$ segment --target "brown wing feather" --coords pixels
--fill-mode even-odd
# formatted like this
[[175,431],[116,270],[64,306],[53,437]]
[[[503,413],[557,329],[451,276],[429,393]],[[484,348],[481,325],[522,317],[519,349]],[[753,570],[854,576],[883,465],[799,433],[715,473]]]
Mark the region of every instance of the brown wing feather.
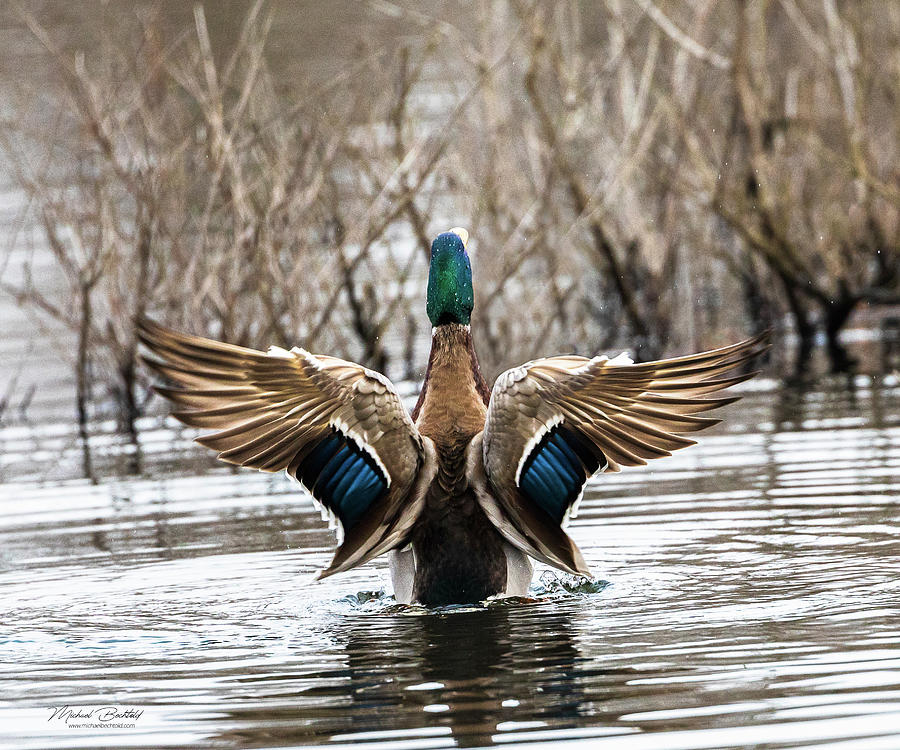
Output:
[[139,338],[155,358],[143,358],[146,365],[172,385],[156,387],[157,392],[176,406],[172,415],[187,425],[216,432],[198,438],[198,442],[216,451],[220,460],[269,472],[284,470],[299,480],[302,460],[327,436],[341,431],[376,462],[387,483],[387,491],[347,533],[324,576],[351,568],[390,548],[400,528],[409,528],[409,515],[418,513],[416,505],[407,501],[422,460],[423,442],[391,383],[381,375],[356,364],[295,349],[290,351],[274,348],[267,353],[173,331],[143,318],[138,323]]
[[[712,394],[751,378],[757,373],[730,374],[743,368],[768,347],[768,332],[717,350],[636,365],[602,357],[589,359],[568,355],[537,360],[502,374],[493,388],[483,438],[483,464],[489,487],[508,520],[497,525],[513,543],[524,547],[523,538],[535,548],[525,551],[566,570],[582,572],[577,559],[557,537],[561,532],[553,518],[539,508],[525,508],[533,504],[519,486],[522,468],[548,431],[563,427],[576,433],[579,446],[589,451],[584,473],[585,483],[594,465],[605,471],[618,471],[621,466],[636,466],[695,443],[687,435],[711,426],[720,420],[697,415],[733,402],[737,397],[708,397]],[[552,539],[551,551],[541,540]]]

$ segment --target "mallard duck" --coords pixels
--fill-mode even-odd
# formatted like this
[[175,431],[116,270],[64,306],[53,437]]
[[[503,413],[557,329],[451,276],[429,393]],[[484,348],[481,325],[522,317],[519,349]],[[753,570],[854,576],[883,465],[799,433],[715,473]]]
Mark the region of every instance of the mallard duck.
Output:
[[196,440],[227,462],[268,472],[283,471],[303,484],[317,502],[334,517],[343,533],[331,563],[317,578],[339,574],[387,552],[396,600],[430,606],[481,601],[493,595],[526,595],[532,576],[532,558],[571,574],[591,575],[582,554],[563,528],[593,474],[645,463],[695,443],[686,436],[720,421],[698,415],[737,400],[733,397],[708,397],[755,374],[734,374],[767,346],[765,334],[724,348],[672,359],[636,364],[626,357],[565,355],[538,359],[503,372],[490,390],[479,368],[470,328],[474,299],[466,230],[457,228],[436,236],[431,247],[426,310],[432,325],[432,343],[424,383],[411,415],[389,379],[356,363],[295,348],[272,347],[264,352],[176,332],[145,319],[138,322],[140,339],[153,355],[144,362],[169,383],[155,390],[177,407],[172,415],[188,426],[215,431]]

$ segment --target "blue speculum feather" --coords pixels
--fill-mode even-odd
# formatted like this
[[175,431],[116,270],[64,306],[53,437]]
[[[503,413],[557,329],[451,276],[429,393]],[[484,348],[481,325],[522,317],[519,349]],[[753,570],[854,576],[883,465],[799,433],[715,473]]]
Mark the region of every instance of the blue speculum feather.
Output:
[[599,466],[600,462],[588,443],[572,431],[559,425],[545,435],[526,460],[520,479],[520,488],[527,496],[551,516],[557,523],[561,522],[568,508],[577,498],[586,480]]
[[387,483],[373,459],[344,434],[334,431],[327,437],[322,439],[300,464],[298,476],[314,497],[335,513],[346,532],[357,524],[362,516],[387,489]]

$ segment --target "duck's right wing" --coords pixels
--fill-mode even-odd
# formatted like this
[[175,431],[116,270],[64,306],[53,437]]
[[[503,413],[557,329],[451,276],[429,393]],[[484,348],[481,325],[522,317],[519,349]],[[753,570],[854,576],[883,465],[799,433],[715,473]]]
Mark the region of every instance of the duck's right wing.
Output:
[[307,487],[315,499],[340,522],[344,538],[323,577],[355,567],[401,543],[422,508],[415,480],[425,481],[432,465],[433,446],[419,434],[391,382],[382,375],[357,364],[295,348],[288,351],[273,346],[267,353],[181,333],[145,319],[138,321],[140,341],[156,356],[143,361],[175,387],[157,386],[155,390],[178,407],[172,414],[188,426],[216,430],[196,441],[218,452],[220,460],[269,472],[284,470]]
[[738,370],[767,348],[767,333],[727,347],[683,357],[638,364],[626,358],[560,356],[537,360],[503,373],[494,384],[481,443],[481,464],[489,488],[479,495],[486,512],[506,539],[532,556],[571,573],[589,574],[581,553],[561,527],[580,497],[587,479],[597,471],[618,471],[620,465],[636,466],[696,442],[684,436],[712,425],[719,421],[696,415],[735,401],[735,397],[707,398],[711,394],[752,377],[756,373],[721,376]]

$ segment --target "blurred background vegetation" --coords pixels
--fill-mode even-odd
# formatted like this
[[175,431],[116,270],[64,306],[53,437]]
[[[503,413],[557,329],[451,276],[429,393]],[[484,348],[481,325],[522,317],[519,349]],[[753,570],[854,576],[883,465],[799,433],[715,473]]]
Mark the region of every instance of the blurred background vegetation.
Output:
[[719,345],[774,327],[773,371],[803,377],[822,370],[849,371],[857,366],[854,338],[884,336],[883,357],[862,367],[895,367],[900,293],[900,4],[878,0],[647,0],[444,2],[185,3],[165,1],[122,3],[23,3],[2,9],[0,161],[4,200],[0,271],[4,332],[4,408],[28,406],[27,373],[16,362],[64,361],[82,429],[97,415],[112,415],[136,439],[136,421],[149,405],[148,384],[137,362],[133,316],[143,314],[184,330],[250,346],[294,345],[359,361],[400,380],[421,378],[429,343],[424,293],[430,237],[454,224],[469,228],[476,284],[475,341],[488,376],[538,355],[625,349],[641,360]]

